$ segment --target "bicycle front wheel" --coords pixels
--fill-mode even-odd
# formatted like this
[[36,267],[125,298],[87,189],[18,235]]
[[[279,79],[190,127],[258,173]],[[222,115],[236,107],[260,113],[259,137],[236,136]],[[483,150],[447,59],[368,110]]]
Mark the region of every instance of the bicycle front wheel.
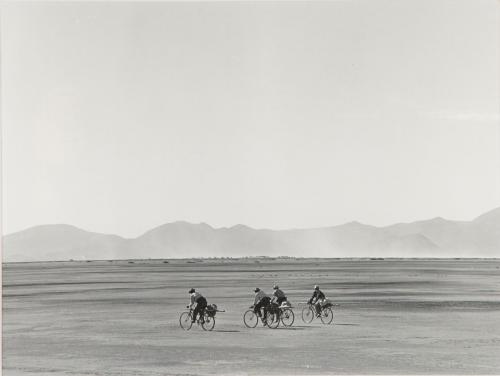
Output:
[[191,316],[189,312],[183,312],[180,316],[179,322],[182,329],[186,330],[190,330],[192,326]]
[[304,307],[302,311],[302,320],[306,323],[310,323],[313,321],[315,313],[312,307],[308,306],[306,307]]
[[294,321],[294,314],[292,310],[293,309],[287,308],[281,312],[281,322],[282,322],[284,326],[289,327],[293,325]]
[[257,326],[258,322],[258,317],[254,312],[253,310],[247,310],[244,314],[243,319],[245,326],[247,326],[249,328],[254,328]]
[[266,323],[268,327],[272,329],[276,329],[279,325],[280,321],[280,318],[278,313],[268,313],[267,316]]
[[215,325],[215,317],[211,317],[207,315],[205,315],[204,318],[204,322],[201,324],[203,329],[206,331],[212,331]]
[[331,307],[327,307],[322,310],[320,318],[323,324],[331,324],[333,320],[333,311]]

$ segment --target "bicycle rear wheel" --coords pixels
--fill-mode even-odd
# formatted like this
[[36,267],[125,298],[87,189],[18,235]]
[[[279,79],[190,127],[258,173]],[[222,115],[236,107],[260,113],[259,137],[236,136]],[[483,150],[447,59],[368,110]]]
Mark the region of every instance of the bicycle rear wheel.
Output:
[[289,327],[293,325],[294,321],[294,314],[292,310],[293,309],[287,308],[281,311],[281,321],[284,326]]
[[258,322],[258,317],[254,312],[253,310],[247,310],[244,314],[243,319],[245,326],[247,326],[249,328],[254,328],[257,326]]
[[327,307],[322,310],[320,318],[323,324],[328,324],[332,323],[333,319],[333,311],[331,307]]
[[183,328],[185,330],[190,330],[192,326],[191,316],[189,312],[183,312],[180,316],[179,321],[181,328]]
[[308,307],[304,307],[302,311],[302,320],[306,323],[310,323],[313,321],[315,314],[315,313],[312,307],[310,306],[306,306]]
[[201,324],[203,329],[206,331],[212,331],[215,325],[215,317],[211,317],[205,314],[204,318],[204,322]]

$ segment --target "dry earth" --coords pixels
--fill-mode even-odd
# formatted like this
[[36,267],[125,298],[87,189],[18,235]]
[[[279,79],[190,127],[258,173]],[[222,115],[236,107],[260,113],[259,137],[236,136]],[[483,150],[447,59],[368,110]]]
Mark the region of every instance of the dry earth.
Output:
[[[3,265],[3,375],[182,375],[229,374],[233,375],[300,374],[500,374],[500,260],[363,260],[265,259],[227,260],[171,260],[166,264],[162,260],[25,263]],[[259,286],[269,292],[274,281],[279,283],[295,305],[296,321],[292,329],[245,328],[241,315],[252,302],[254,286]],[[178,318],[188,300],[187,290],[192,285],[227,312],[218,314],[214,332],[204,332],[199,326],[186,333],[179,327]],[[338,303],[334,325],[325,326],[316,321],[306,326],[300,318],[299,303],[309,298],[313,283],[319,283],[328,296]]]

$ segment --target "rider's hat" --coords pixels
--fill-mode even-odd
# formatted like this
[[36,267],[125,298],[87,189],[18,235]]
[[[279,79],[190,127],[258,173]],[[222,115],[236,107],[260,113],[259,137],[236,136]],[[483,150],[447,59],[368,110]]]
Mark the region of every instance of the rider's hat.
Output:
[[195,289],[193,288],[191,288],[188,293],[190,294],[195,292]]
[[273,289],[279,289],[279,286],[275,284],[273,287]]
[[315,290],[319,290],[319,286],[317,285],[315,285],[314,288]]
[[259,292],[260,291],[260,287],[259,289],[258,287],[254,289],[254,292]]

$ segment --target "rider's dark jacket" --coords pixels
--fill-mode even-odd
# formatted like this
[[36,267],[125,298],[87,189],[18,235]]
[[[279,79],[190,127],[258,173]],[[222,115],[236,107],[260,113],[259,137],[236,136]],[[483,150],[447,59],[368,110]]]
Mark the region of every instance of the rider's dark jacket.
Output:
[[207,300],[200,294],[201,293],[195,292],[191,294],[190,295],[190,305],[194,305],[192,304],[197,303]]
[[310,300],[309,300],[311,303],[316,301],[325,299],[325,295],[324,294],[321,290],[317,289],[319,290],[314,290],[314,292]]
[[275,289],[274,293],[272,294],[277,298],[286,298],[286,296],[284,292],[280,289]]
[[268,298],[267,294],[263,291],[261,290],[256,293],[254,301],[254,305],[257,305],[262,299],[267,297]]

